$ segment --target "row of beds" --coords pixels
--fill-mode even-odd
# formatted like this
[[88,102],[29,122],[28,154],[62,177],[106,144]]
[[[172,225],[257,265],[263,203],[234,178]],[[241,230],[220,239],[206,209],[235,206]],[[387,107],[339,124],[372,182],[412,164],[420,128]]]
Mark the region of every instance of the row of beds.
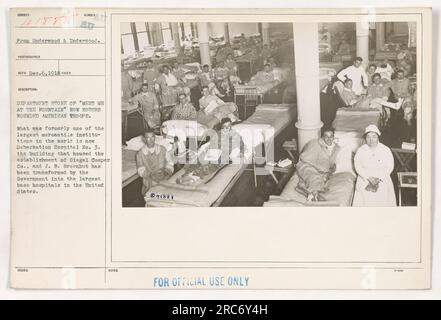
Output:
[[[176,172],[167,180],[156,185],[151,188],[148,193],[161,194],[169,194],[173,195],[173,199],[164,199],[150,198],[146,197],[146,206],[153,207],[170,207],[195,206],[199,207],[220,206],[225,198],[236,182],[242,175],[250,164],[242,163],[240,164],[230,164],[224,167],[212,178],[206,183],[195,187],[182,185],[177,183],[176,180],[186,172],[182,169]],[[285,104],[262,104],[257,106],[255,112],[247,119],[240,123],[235,125],[234,129],[241,134],[247,150],[253,150],[259,147],[261,143],[265,144],[268,150],[269,144],[273,142],[273,138],[277,140],[288,127],[293,123],[296,111],[293,105]],[[138,178],[136,170],[135,156],[136,151],[122,148],[122,172],[123,188]],[[249,137],[249,129],[267,133],[263,135],[261,140]],[[202,136],[204,132],[199,132],[196,134]],[[264,130],[269,128],[273,128],[273,130]]]
[[[274,113],[281,117],[276,117],[268,123],[267,119],[274,117],[272,110],[274,111],[287,110],[286,106],[276,105],[261,105],[256,107],[256,112],[241,124],[243,125],[254,124],[259,126],[266,125],[272,125],[280,130],[285,129],[289,122],[293,121],[293,115],[289,112],[282,113],[278,112]],[[137,174],[135,159],[136,150],[131,150],[124,147],[122,149],[122,188],[126,187],[139,178]],[[262,97],[276,87],[276,85],[280,85],[284,83],[288,80],[288,68],[279,71],[282,76],[280,83],[276,84],[273,82],[266,84],[251,86],[246,87],[256,89]],[[201,68],[198,63],[188,63],[183,66],[188,70],[186,75],[188,82],[192,84],[196,79],[197,70]],[[122,110],[132,113],[138,110],[138,106],[131,105],[122,100]],[[235,87],[235,93],[239,95],[243,94],[243,86],[239,85]],[[222,170],[222,175],[229,170]],[[198,134],[204,134],[201,130]],[[169,179],[175,179],[174,175],[173,177]],[[278,135],[279,131],[275,133]]]
[[[367,125],[372,124],[380,125],[381,117],[380,112],[375,110],[338,109],[333,125],[337,142],[341,148],[336,164],[337,168],[336,172],[331,178],[328,184],[329,191],[323,195],[328,201],[312,202],[307,202],[306,197],[295,190],[299,180],[298,175],[294,173],[279,195],[272,195],[262,206],[312,206],[316,205],[329,206],[351,206],[353,196],[356,176],[353,166],[353,156],[355,152],[362,143],[362,136]],[[229,164],[221,169],[214,177],[204,184],[193,187],[181,185],[175,181],[186,172],[182,169],[178,170],[169,179],[154,186],[149,190],[149,194],[172,194],[174,199],[145,198],[147,207],[199,207],[220,206],[230,191],[249,165],[245,164]],[[246,136],[242,136],[248,150],[254,150],[262,142],[267,148],[270,143],[280,146],[296,120],[296,109],[294,105],[284,104],[260,104],[249,118],[233,127],[241,134],[241,129],[261,129],[270,127],[274,128],[271,135],[264,136],[262,141],[254,141]],[[139,178],[136,169],[135,157],[136,151],[122,148],[122,184],[123,188]],[[320,85],[325,86],[331,72],[336,70],[332,67],[320,69]],[[267,86],[268,91],[274,89]],[[197,135],[204,134],[198,131]]]

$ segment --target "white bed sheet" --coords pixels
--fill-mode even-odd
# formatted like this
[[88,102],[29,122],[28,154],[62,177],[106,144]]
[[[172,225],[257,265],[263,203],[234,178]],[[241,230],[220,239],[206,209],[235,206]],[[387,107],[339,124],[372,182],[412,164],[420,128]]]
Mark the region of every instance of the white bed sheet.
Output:
[[[355,176],[349,172],[341,172],[333,175],[333,176],[328,183],[329,191],[324,194],[326,200],[326,205],[331,206],[351,206],[355,187]],[[295,173],[288,182],[284,188],[280,196],[272,197],[269,201],[264,204],[264,206],[293,206],[320,205],[320,203],[308,203],[305,196],[295,190],[299,181],[299,176]]]

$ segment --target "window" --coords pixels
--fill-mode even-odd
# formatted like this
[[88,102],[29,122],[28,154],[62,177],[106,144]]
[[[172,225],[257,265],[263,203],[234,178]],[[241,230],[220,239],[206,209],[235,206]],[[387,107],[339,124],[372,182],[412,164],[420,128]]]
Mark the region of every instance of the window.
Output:
[[183,23],[184,35],[189,39],[193,38],[191,37],[193,36],[191,23]]
[[[121,34],[122,52],[128,55],[133,54],[137,51],[143,51],[146,47],[153,46],[157,46],[161,44],[168,44],[174,47],[171,23],[167,22],[156,23],[138,22],[123,22],[121,25]],[[196,35],[195,34],[194,26],[190,23],[178,23],[178,32],[181,39],[183,34],[189,39]]]
[[161,27],[163,38],[163,43],[166,44],[173,41],[172,36],[171,24],[167,22],[163,22],[161,23]]
[[149,38],[148,29],[148,24],[145,22],[137,22],[135,23],[138,40],[139,48],[140,50],[144,50],[144,47],[150,46],[151,44],[151,42]]
[[121,33],[122,51],[126,54],[132,54],[136,52],[135,48],[134,39],[131,27],[131,24],[128,22],[125,22],[121,23]]

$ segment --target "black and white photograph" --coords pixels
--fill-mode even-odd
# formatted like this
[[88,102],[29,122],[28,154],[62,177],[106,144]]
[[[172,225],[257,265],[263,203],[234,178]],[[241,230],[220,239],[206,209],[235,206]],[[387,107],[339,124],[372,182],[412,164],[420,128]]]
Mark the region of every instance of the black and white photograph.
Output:
[[385,207],[417,205],[417,188],[401,183],[400,178],[405,173],[416,174],[416,121],[417,113],[416,62],[416,22],[305,23],[294,25],[290,23],[192,23],[134,21],[121,23],[122,187],[124,207],[213,206],[364,206]]
[[266,291],[271,295],[293,289],[311,294],[317,289],[328,291],[346,289],[371,296],[374,291],[431,289],[436,246],[432,247],[435,205],[436,121],[437,59],[432,60],[438,20],[431,8],[408,7],[302,8],[192,8],[184,6],[180,8],[22,8],[10,9],[10,91],[10,138],[10,234],[8,280],[12,289],[136,289],[135,296],[143,289],[171,294],[210,291],[214,296],[228,291]]

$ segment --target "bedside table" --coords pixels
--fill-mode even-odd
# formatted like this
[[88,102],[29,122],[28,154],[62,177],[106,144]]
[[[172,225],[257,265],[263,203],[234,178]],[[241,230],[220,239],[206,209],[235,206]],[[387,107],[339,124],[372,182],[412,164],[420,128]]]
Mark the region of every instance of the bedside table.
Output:
[[[291,176],[295,169],[295,165],[294,164],[290,164],[290,165],[286,167],[283,167],[268,165],[269,164],[265,165],[265,169],[268,170],[268,171],[276,184],[278,188],[281,188],[284,184]],[[278,179],[275,173],[280,173],[281,177]]]

